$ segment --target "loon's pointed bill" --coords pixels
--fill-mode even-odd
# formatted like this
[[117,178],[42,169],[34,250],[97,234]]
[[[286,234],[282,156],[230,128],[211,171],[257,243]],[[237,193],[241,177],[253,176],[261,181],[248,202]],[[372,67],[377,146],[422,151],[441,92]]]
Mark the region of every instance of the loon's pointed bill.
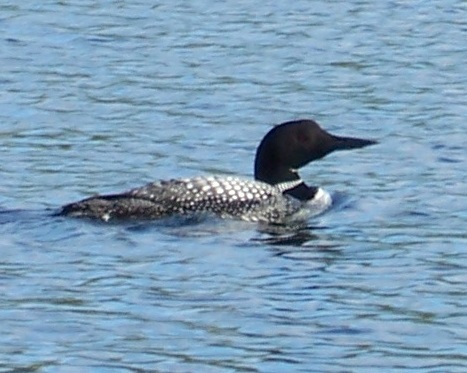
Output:
[[332,203],[330,195],[319,187],[309,186],[301,180],[297,170],[314,160],[319,159],[332,152],[338,150],[361,148],[376,143],[375,141],[356,138],[335,136],[328,133],[312,120],[299,120],[280,124],[269,131],[258,146],[255,162],[255,181],[235,177],[209,176],[155,182],[120,194],[100,195],[65,205],[60,211],[60,215],[91,218],[107,221],[117,219],[155,219],[175,215],[185,215],[197,213],[210,213],[225,218],[235,218],[253,222],[284,223],[298,219],[303,220],[326,210]]
[[362,148],[371,145],[377,144],[377,141],[365,139],[351,137],[331,136],[333,137],[333,141],[332,142],[335,149],[333,150],[348,150]]

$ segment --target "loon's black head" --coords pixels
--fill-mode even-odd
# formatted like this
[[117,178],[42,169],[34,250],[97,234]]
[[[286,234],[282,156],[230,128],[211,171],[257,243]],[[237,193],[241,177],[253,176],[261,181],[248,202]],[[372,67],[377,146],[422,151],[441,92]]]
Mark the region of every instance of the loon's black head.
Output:
[[255,179],[265,182],[272,185],[288,181],[300,180],[297,170],[310,162],[321,158],[334,151],[339,150],[360,148],[377,143],[376,141],[349,137],[342,137],[333,135],[325,131],[314,120],[299,120],[283,123],[278,125],[269,131],[261,142],[257,150],[255,162]]

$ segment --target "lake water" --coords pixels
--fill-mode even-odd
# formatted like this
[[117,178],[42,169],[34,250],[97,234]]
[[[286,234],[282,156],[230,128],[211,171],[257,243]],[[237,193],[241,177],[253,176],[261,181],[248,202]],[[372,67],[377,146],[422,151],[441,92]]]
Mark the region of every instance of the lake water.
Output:
[[[467,3],[461,0],[372,2],[368,1],[223,2],[195,1],[129,1],[3,2],[0,6],[0,255],[0,372],[389,372],[467,372],[467,88]],[[274,124],[297,118],[313,118],[334,134],[375,138],[381,144],[360,150],[333,154],[302,169],[303,180],[325,187],[338,202],[324,214],[310,220],[308,229],[276,229],[234,221],[171,221],[149,223],[107,224],[51,216],[60,205],[97,193],[119,192],[158,179],[214,173],[251,177],[256,144]]]

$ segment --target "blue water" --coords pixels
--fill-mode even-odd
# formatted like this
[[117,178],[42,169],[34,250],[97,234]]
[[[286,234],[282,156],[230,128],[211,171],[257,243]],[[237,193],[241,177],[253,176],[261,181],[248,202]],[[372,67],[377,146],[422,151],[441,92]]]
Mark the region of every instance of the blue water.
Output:
[[[92,2],[75,1],[13,2],[0,4],[0,285],[0,372],[374,372],[378,371],[467,372],[467,191],[466,187],[467,49],[467,2],[459,0],[398,2],[344,1],[323,2],[173,1]],[[302,179],[331,191],[337,202],[328,212],[310,220],[308,228],[275,228],[240,222],[211,220],[105,224],[51,216],[60,205],[98,193],[119,192],[158,179],[213,173],[251,177],[254,153],[259,140],[275,124],[296,118],[313,118],[332,133],[377,139],[381,144],[356,151],[336,153],[301,170]]]

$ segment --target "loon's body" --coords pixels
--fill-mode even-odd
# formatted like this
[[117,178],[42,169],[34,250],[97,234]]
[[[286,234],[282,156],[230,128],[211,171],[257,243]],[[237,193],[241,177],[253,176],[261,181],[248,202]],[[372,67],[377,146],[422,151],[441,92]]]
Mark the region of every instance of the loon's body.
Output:
[[284,223],[291,220],[302,219],[323,211],[331,204],[331,197],[320,188],[307,186],[300,178],[297,170],[312,161],[323,157],[336,150],[359,148],[376,143],[374,141],[355,138],[334,136],[321,129],[317,123],[311,120],[300,120],[280,124],[267,133],[258,147],[255,162],[255,181],[234,177],[210,176],[187,179],[159,181],[119,194],[96,196],[63,206],[61,215],[92,218],[106,221],[116,219],[156,219],[176,215],[187,215],[197,213],[211,213],[223,218],[230,217],[244,220],[274,223]]
[[[223,218],[236,218],[246,221],[280,223],[299,218],[304,206],[302,201],[283,193],[288,184],[274,186],[258,181],[254,181],[236,177],[208,176],[201,176],[188,179],[166,180],[151,183],[139,188],[134,189],[121,194],[91,197],[82,201],[65,206],[62,211],[65,215],[92,217],[107,221],[113,219],[138,218],[155,219],[175,215],[186,215],[199,212],[213,213]],[[309,203],[308,209],[304,213],[305,217],[319,213],[328,207],[331,202],[329,195],[321,190]]]

